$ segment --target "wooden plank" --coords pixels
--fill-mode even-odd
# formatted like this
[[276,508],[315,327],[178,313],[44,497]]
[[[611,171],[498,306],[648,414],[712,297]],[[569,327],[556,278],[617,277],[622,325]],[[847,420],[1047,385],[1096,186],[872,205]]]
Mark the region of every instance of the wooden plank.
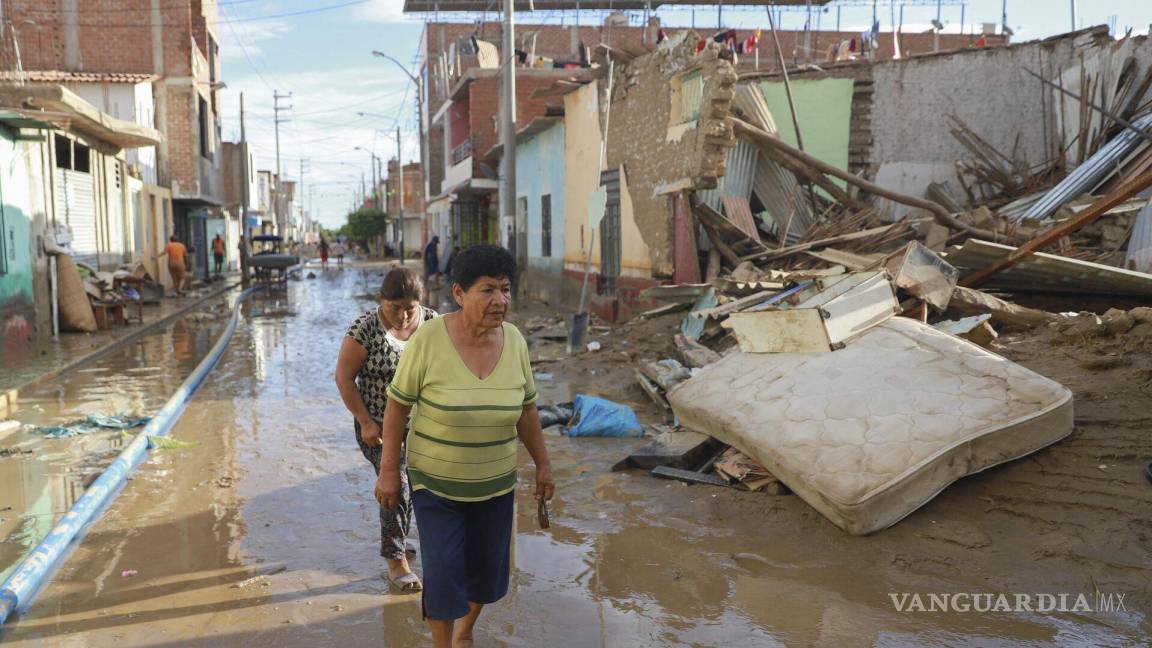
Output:
[[753,313],[734,313],[722,324],[726,328],[732,330],[744,353],[829,352],[833,350],[819,309],[797,310],[764,311]]
[[730,487],[730,484],[724,479],[712,473],[704,473],[664,466],[658,466],[651,471],[652,476],[668,479],[672,479],[694,484],[701,484],[725,487]]
[[761,241],[759,233],[749,202],[748,198],[741,196],[722,196],[721,198],[727,217],[751,239],[757,242]]

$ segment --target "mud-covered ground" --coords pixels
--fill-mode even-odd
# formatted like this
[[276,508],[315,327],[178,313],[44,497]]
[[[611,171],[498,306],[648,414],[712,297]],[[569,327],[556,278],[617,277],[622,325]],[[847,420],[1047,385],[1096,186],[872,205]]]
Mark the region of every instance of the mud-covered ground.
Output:
[[[1151,633],[1152,488],[1139,471],[1152,452],[1148,428],[1152,363],[1139,330],[1121,336],[1072,339],[1054,329],[1003,336],[995,350],[1074,389],[1077,427],[1071,436],[1045,451],[962,480],[894,527],[866,538],[847,536],[798,498],[660,481],[640,471],[611,472],[610,467],[642,441],[548,437],[559,488],[549,531],[537,530],[530,495],[531,470],[524,455],[513,586],[509,597],[487,610],[478,630],[477,646],[653,646],[788,645],[856,646],[1141,645]],[[195,447],[160,452],[144,466],[26,615],[1,638],[13,646],[419,646],[427,643],[417,597],[390,594],[382,577],[371,469],[359,454],[330,376],[341,333],[368,301],[356,298],[377,279],[378,268],[347,268],[293,284],[286,301],[255,303],[221,362],[173,432]],[[633,403],[647,423],[661,418],[634,382],[634,361],[671,356],[675,315],[607,330],[592,329],[601,350],[562,360],[561,340],[534,343],[543,398],[561,402],[582,391]],[[1123,594],[1126,611],[1117,613],[898,612],[891,593]],[[552,312],[536,303],[517,315],[521,324]]]

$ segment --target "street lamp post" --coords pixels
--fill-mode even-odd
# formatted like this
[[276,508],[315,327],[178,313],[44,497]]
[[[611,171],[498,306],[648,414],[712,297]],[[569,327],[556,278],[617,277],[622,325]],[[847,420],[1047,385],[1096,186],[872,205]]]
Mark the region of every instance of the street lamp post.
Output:
[[360,146],[357,146],[353,149],[368,152],[370,156],[370,178],[373,184],[372,195],[375,208],[383,210],[381,203],[379,189],[379,184],[377,181],[377,164],[378,158],[374,152]]
[[[424,128],[423,117],[425,102],[424,89],[421,77],[412,73],[397,59],[385,53],[375,50],[371,53],[377,57],[385,59],[393,63],[403,71],[416,86],[418,110],[418,122],[420,149],[420,185],[422,189],[419,207],[419,213],[426,217],[426,201],[429,189],[428,182],[426,153],[430,145],[426,140],[427,135]],[[404,172],[403,158],[399,140],[399,129],[397,129],[397,157],[401,199],[400,204],[400,248],[403,253],[404,236],[403,205],[402,198],[403,194]]]

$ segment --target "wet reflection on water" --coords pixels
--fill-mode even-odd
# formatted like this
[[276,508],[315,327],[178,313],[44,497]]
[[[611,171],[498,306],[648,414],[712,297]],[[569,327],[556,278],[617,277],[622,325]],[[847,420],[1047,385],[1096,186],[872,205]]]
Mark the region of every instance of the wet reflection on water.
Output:
[[[60,425],[94,414],[114,414],[132,412],[150,414],[159,409],[212,346],[219,333],[219,325],[178,322],[163,330],[138,340],[84,368],[20,392],[19,410],[11,417],[26,425]],[[116,429],[81,436],[50,440],[33,433],[20,432],[6,439],[6,446],[32,452],[0,459],[0,581],[29,549],[41,541],[60,516],[81,496],[85,486],[120,452],[129,438]]]

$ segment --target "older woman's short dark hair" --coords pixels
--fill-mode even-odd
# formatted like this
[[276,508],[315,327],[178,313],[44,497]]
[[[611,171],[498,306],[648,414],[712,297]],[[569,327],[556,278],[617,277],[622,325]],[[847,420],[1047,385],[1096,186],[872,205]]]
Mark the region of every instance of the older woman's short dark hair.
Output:
[[385,276],[380,292],[380,297],[387,301],[409,300],[420,301],[424,293],[424,284],[418,273],[408,267],[396,267]]
[[496,245],[485,244],[470,247],[456,254],[453,258],[452,280],[465,291],[469,290],[481,277],[506,278],[515,282],[516,276],[516,263],[512,254],[504,248]]

